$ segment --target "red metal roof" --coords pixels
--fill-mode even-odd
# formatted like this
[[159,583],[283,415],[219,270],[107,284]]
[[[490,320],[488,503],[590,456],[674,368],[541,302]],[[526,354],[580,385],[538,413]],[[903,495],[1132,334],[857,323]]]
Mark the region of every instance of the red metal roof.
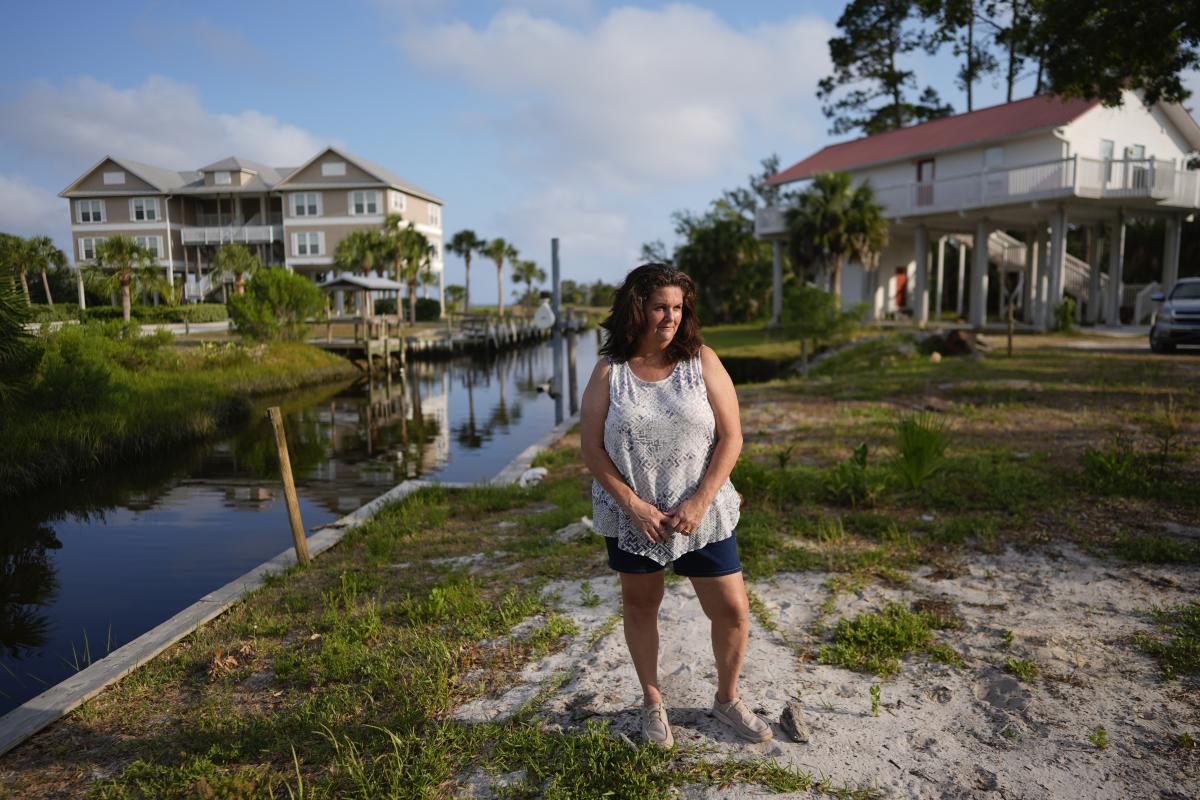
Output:
[[830,145],[804,160],[771,177],[769,183],[780,184],[805,179],[821,172],[840,171],[952,149],[966,145],[1064,125],[1099,104],[1099,100],[1061,99],[1054,95],[1042,95],[938,119],[905,128],[886,132],[847,142]]

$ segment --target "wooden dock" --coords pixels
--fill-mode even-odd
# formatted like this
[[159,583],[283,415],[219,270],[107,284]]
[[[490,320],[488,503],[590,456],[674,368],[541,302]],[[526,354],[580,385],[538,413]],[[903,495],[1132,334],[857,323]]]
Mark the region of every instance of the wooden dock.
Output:
[[[406,332],[407,325],[396,316],[358,317],[331,317],[325,321],[325,335],[311,340],[315,346],[348,358],[366,372],[372,373],[376,370],[402,368],[409,358],[433,360],[474,352],[493,352],[549,339],[552,332],[537,327],[530,318],[514,317],[499,318],[473,315],[451,315],[442,329],[432,331],[427,329],[414,336]],[[586,327],[586,318],[578,319],[568,313],[563,322],[565,332],[576,332]],[[349,336],[334,336],[334,324],[344,329],[348,325],[353,325],[353,334]]]

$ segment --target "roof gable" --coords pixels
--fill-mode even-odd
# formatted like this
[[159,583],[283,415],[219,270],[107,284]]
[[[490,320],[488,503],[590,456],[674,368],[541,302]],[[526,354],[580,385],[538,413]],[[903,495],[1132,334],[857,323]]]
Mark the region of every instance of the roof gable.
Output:
[[[368,181],[389,186],[413,195],[441,204],[441,200],[430,193],[406,181],[383,167],[334,147],[330,145],[308,161],[285,176],[278,185],[278,189],[285,189],[291,186],[310,186],[314,184],[346,185]],[[322,176],[316,164],[331,153],[346,163],[346,177],[336,177]]]
[[916,125],[828,146],[770,178],[769,183],[780,184],[805,179],[821,172],[843,171],[1020,136],[1065,125],[1099,104],[1099,100],[1062,99],[1053,95],[1041,95],[1022,100],[937,119]]
[[[113,194],[144,193],[168,193],[184,185],[186,181],[182,174],[122,158],[118,158],[110,155],[103,158],[61,192],[59,196],[65,197],[80,193]],[[124,182],[117,184],[105,183],[103,172],[125,172]]]

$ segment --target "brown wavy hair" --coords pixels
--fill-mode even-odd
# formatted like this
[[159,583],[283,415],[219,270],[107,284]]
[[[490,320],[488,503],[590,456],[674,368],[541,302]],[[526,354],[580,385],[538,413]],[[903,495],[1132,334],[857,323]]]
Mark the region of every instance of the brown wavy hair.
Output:
[[600,349],[599,354],[623,363],[635,354],[637,344],[645,330],[646,325],[645,304],[655,290],[666,287],[678,287],[683,295],[682,316],[674,337],[666,349],[666,357],[673,362],[694,358],[699,352],[703,342],[695,307],[696,291],[694,282],[687,274],[667,264],[654,262],[641,265],[629,272],[620,286],[615,290],[611,312],[600,325],[609,334]]

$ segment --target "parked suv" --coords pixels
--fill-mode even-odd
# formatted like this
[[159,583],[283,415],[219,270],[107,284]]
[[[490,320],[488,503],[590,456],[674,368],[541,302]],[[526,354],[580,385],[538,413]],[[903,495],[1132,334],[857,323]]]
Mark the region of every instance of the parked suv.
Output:
[[1183,278],[1176,283],[1168,299],[1161,293],[1152,294],[1151,300],[1163,303],[1154,317],[1149,335],[1149,341],[1152,351],[1156,353],[1168,353],[1174,351],[1177,344],[1200,344],[1200,278]]

